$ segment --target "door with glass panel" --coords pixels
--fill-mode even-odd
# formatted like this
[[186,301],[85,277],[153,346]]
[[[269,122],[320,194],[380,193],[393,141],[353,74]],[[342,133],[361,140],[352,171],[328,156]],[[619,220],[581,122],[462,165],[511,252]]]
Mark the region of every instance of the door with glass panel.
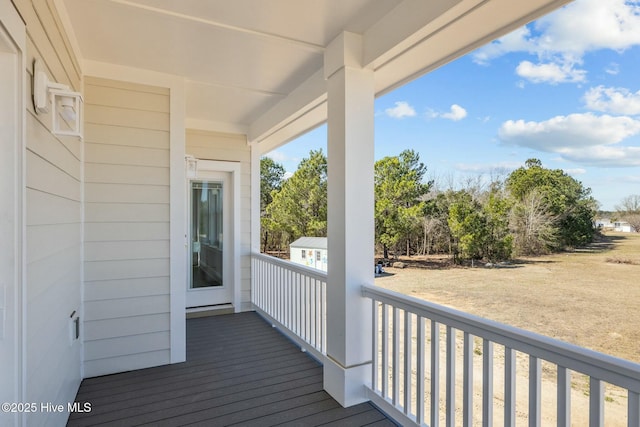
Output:
[[233,289],[230,280],[230,258],[232,254],[228,247],[232,241],[230,221],[232,222],[230,180],[229,173],[208,171],[201,171],[196,178],[189,181],[189,197],[190,201],[189,224],[189,239],[190,243],[189,258],[189,280],[187,294],[187,308],[200,308],[232,304]]

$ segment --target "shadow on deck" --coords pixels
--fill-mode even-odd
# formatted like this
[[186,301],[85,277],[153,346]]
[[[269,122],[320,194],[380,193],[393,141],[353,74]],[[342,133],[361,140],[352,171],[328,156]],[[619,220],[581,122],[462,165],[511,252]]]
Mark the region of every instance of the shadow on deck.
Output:
[[327,425],[346,426],[391,426],[396,425],[369,403],[344,409],[322,389],[322,366],[299,349],[255,313],[242,313],[187,320],[187,362],[86,379],[82,383],[75,401],[92,403],[91,413],[72,413],[67,426],[106,425],[132,426],[137,425],[170,426],[195,425],[218,426],[243,425],[267,426],[276,425],[307,426]]

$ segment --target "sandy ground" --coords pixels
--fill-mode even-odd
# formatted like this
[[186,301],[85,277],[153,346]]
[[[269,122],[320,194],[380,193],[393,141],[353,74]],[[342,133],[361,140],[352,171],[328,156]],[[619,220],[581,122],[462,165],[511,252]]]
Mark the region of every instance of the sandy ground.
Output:
[[[386,268],[386,274],[375,279],[376,285],[559,339],[640,363],[640,235],[608,235],[606,239],[591,247],[573,252],[538,258],[527,258],[499,268],[447,266],[447,258],[427,257],[405,259],[412,267],[404,269]],[[542,403],[542,426],[555,425],[556,399],[555,366],[543,362]],[[626,426],[626,392],[613,387],[607,387],[605,395],[605,426]],[[572,425],[579,426],[588,425],[588,388],[585,378],[575,373],[572,378]],[[517,425],[526,425],[528,406],[528,356],[517,354]],[[494,424],[503,425],[504,355],[502,349],[497,347],[494,351]],[[482,359],[481,345],[478,340],[474,357],[474,420],[481,421]],[[462,338],[457,343],[458,384],[462,384]],[[462,388],[456,392],[457,424],[461,423]],[[441,392],[440,401],[444,403],[444,364],[440,371]],[[446,348],[442,340],[441,349]],[[441,340],[446,338],[442,331]],[[416,376],[412,367],[414,382]],[[430,372],[426,376],[430,382]]]

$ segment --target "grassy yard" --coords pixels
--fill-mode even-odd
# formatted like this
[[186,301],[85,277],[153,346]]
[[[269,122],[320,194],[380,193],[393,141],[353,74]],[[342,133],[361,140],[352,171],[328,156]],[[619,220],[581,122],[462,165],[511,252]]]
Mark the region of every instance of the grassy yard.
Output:
[[501,268],[469,267],[451,267],[436,257],[413,257],[407,260],[411,266],[405,269],[385,268],[389,274],[375,279],[376,285],[549,336],[640,363],[640,234],[610,233],[592,246],[572,252],[534,258],[521,259]]

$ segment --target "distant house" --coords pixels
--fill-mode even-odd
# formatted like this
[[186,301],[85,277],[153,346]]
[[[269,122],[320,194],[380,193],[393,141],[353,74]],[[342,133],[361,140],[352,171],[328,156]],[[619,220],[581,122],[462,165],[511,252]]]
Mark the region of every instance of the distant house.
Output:
[[604,230],[613,230],[614,226],[610,219],[608,218],[599,218],[594,221],[595,223],[595,227]]
[[614,223],[614,231],[619,232],[633,232],[635,231],[633,227],[627,222],[623,221],[617,221],[615,222]]
[[601,219],[596,219],[595,224],[596,228],[601,228],[599,229],[618,232],[635,232],[635,230],[628,222],[624,221],[617,221],[611,222],[610,218],[603,218]]
[[327,271],[327,237],[301,237],[290,244],[290,260],[296,263],[324,271]]

